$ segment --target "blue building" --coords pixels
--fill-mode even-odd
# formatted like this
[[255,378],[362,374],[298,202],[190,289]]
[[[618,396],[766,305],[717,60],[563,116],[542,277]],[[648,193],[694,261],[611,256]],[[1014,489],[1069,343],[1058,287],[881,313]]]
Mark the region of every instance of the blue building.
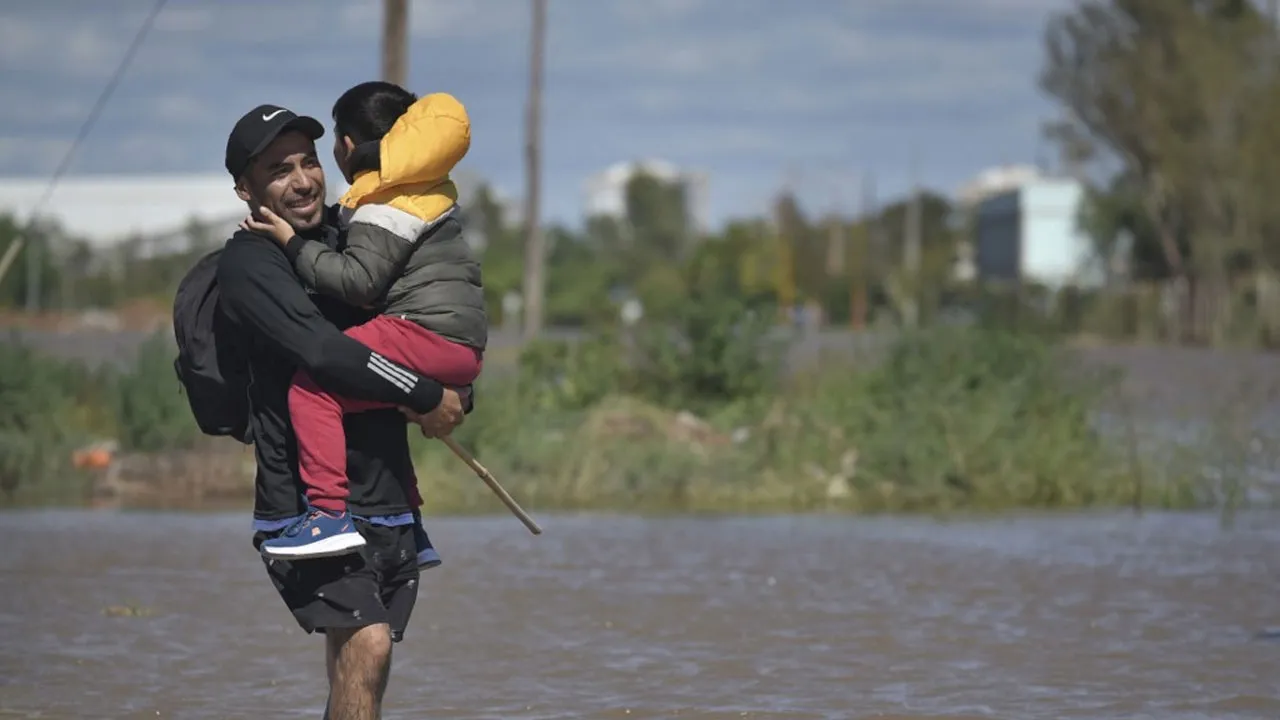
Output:
[[1063,178],[1038,178],[1027,181],[1016,188],[985,198],[976,207],[975,258],[978,279],[1040,284],[1055,290],[1068,286],[1095,288],[1105,283],[1104,265],[1097,259],[1092,239],[1078,227],[1077,217],[1084,195],[1084,186],[1077,181]]

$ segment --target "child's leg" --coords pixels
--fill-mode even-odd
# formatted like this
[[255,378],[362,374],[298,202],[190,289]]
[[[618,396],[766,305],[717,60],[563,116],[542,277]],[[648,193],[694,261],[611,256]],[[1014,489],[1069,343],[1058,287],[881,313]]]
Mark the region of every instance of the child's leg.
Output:
[[342,418],[345,413],[358,412],[380,407],[373,403],[355,401],[332,394],[322,389],[304,371],[298,371],[287,396],[291,419],[297,441],[299,469],[309,503],[314,507],[333,513],[346,512],[349,492],[346,462],[346,444]]
[[361,410],[361,404],[324,392],[305,372],[298,371],[287,395],[299,452],[299,469],[312,511],[280,535],[262,543],[261,550],[268,557],[291,559],[313,558],[340,555],[352,552],[366,544],[347,512],[348,485],[346,471],[345,435],[342,424],[343,413]]
[[[309,504],[316,510],[280,536],[264,542],[261,548],[270,557],[295,558],[320,557],[350,552],[365,544],[346,513],[349,494],[346,461],[346,446],[343,419],[344,414],[391,406],[347,398],[325,391],[306,374],[299,372],[289,390],[288,397],[291,418],[297,441],[299,468]],[[436,367],[434,346],[402,341],[400,328],[383,316],[346,332],[382,357],[373,359],[390,376],[401,382],[412,381],[384,358],[389,356],[402,365],[409,359],[425,369]],[[411,508],[420,505],[415,481],[409,488]],[[451,366],[446,362],[441,364],[447,371]]]
[[[297,440],[300,471],[309,502],[314,506],[332,512],[345,511],[348,494],[345,436],[341,418],[346,414],[389,406],[346,398],[325,391],[305,374],[300,372],[289,392],[290,413]],[[362,325],[348,329],[345,333],[391,362],[407,367],[445,384],[465,385],[473,381],[478,371],[478,355],[474,350],[448,341],[416,324],[393,317],[379,316]],[[415,509],[422,504],[415,481],[409,488],[410,506]],[[394,375],[400,371],[388,363],[383,366],[385,372]],[[407,383],[410,377],[398,378]]]
[[[479,374],[481,365],[481,353],[473,348],[451,341],[413,322],[395,316],[381,316],[365,324],[351,329],[347,334],[376,350],[387,359],[448,386],[460,387],[473,383]],[[366,339],[365,333],[372,336]]]

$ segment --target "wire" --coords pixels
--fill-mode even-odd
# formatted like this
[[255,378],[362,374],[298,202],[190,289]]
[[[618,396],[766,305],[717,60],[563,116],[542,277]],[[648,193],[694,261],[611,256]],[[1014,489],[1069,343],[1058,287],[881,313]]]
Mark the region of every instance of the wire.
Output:
[[47,203],[61,178],[69,168],[75,152],[85,139],[118,86],[127,69],[156,20],[167,0],[158,0],[137,33],[113,75],[98,98],[72,144],[68,149],[55,171],[45,192],[37,203],[37,209]]
[[44,192],[39,198],[28,219],[25,231],[11,243],[0,263],[0,281],[4,277],[43,208],[51,198],[59,182],[69,168],[76,151],[86,138],[114,93],[128,68],[168,0],[157,0],[133,39],[124,56],[98,98],[55,170]]

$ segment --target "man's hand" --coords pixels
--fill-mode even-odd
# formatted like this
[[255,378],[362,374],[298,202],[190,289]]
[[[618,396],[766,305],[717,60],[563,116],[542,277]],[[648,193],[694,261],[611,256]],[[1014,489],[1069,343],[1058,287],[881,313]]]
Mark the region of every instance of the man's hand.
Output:
[[411,421],[419,425],[424,436],[430,438],[437,438],[449,435],[456,427],[462,423],[465,417],[463,410],[462,399],[458,391],[447,387],[443,391],[441,402],[434,410],[423,415],[419,415],[406,408],[400,408],[401,412]]

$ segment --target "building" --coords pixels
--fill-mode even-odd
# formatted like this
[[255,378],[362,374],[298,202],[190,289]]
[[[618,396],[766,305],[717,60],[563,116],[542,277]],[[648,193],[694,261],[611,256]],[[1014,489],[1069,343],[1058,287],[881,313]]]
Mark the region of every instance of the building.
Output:
[[[134,251],[143,256],[186,250],[193,239],[191,229],[197,226],[203,239],[212,242],[230,237],[247,214],[246,204],[235,195],[232,181],[225,172],[209,173],[146,175],[84,175],[63,178],[41,212],[41,220],[55,223],[63,236],[87,243],[93,250],[108,250],[132,241]],[[0,214],[12,214],[20,224],[28,221],[47,188],[48,179],[43,177],[0,178]],[[464,168],[450,174],[458,188],[460,205],[467,207],[474,200],[484,180]],[[338,173],[327,173],[327,203],[336,202],[349,186]],[[485,243],[483,227],[468,233],[468,240],[482,249]],[[520,209],[500,195],[498,199],[508,213]]]
[[[990,167],[981,171],[961,185],[954,194],[954,216],[951,221],[957,226],[971,228],[976,225],[975,217],[978,206],[985,200],[991,197],[1016,190],[1027,183],[1037,180],[1041,177],[1040,170],[1034,166],[1014,164]],[[966,233],[958,244],[952,271],[953,279],[963,283],[971,282],[977,278],[976,249]]]
[[1070,286],[1099,287],[1105,282],[1105,268],[1098,261],[1091,238],[1078,227],[1077,217],[1084,194],[1083,185],[1077,181],[1063,178],[1038,178],[1023,182],[1013,189],[988,196],[977,204],[975,210],[975,264],[978,277],[983,280],[1036,283],[1054,289]]
[[[129,175],[84,175],[63,178],[40,213],[41,219],[54,222],[65,236],[83,241],[96,251],[111,248],[130,240],[142,240],[146,253],[182,250],[189,241],[188,228],[196,223],[210,239],[229,237],[247,213],[246,204],[235,195],[232,181],[226,173]],[[28,221],[46,190],[49,179],[42,177],[0,178],[0,214],[12,214],[20,224]],[[345,189],[345,184],[328,188],[329,200],[335,201]]]
[[955,195],[956,204],[963,208],[971,208],[989,197],[1014,190],[1028,183],[1041,179],[1042,175],[1039,169],[1030,165],[1002,165],[984,169],[960,186]]
[[677,183],[683,186],[689,219],[694,230],[699,233],[709,232],[708,201],[707,192],[708,180],[705,173],[685,171],[668,162],[659,159],[618,163],[588,178],[584,187],[584,215],[589,218],[599,216],[622,218],[626,212],[626,189],[631,180],[640,173],[647,174],[665,182]]

